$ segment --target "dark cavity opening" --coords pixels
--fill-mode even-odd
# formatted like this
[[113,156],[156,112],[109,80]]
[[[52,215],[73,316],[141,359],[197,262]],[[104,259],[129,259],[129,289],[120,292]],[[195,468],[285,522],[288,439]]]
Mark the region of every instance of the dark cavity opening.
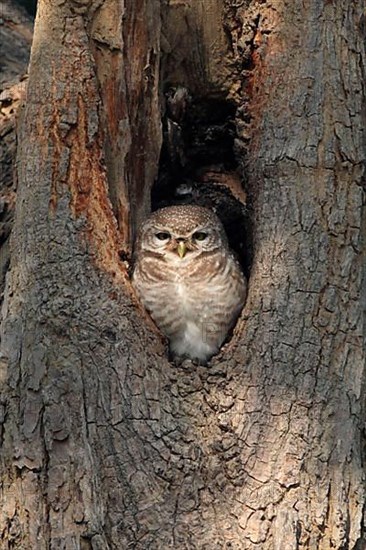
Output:
[[234,143],[236,135],[235,124],[236,105],[232,102],[216,97],[193,97],[185,87],[169,87],[165,94],[165,111],[163,117],[163,144],[160,158],[158,178],[152,190],[152,211],[167,206],[182,204],[195,204],[213,209],[220,218],[225,228],[231,248],[236,252],[245,274],[249,275],[251,254],[248,209],[242,179],[239,173],[234,151]]
[[37,6],[37,0],[16,0],[16,3],[24,8],[28,13],[30,15],[35,18]]

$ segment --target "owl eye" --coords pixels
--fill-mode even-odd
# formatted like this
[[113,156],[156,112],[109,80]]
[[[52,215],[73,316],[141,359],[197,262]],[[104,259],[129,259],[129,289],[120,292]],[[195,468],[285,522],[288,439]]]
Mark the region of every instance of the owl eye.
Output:
[[172,237],[171,236],[168,232],[159,232],[155,234],[156,238],[161,241],[168,240]]
[[208,234],[205,232],[197,231],[199,232],[195,232],[192,236],[193,239],[199,241],[203,241],[207,238]]

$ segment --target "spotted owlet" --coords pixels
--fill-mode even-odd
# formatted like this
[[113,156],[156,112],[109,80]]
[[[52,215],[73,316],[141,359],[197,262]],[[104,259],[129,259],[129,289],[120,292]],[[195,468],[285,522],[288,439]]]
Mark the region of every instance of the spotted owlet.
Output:
[[163,333],[168,337],[173,355],[206,361],[219,350],[229,331],[233,326],[242,308],[246,297],[246,282],[239,265],[229,247],[224,229],[218,217],[211,211],[200,206],[185,205],[167,207],[155,212],[142,224],[137,239],[134,271],[132,281],[141,301]]

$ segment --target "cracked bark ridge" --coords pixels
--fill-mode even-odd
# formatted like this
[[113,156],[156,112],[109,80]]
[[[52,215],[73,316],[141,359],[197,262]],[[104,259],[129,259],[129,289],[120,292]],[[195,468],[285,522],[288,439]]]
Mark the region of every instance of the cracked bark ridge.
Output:
[[129,254],[136,229],[151,210],[150,199],[150,191],[157,174],[157,160],[159,156],[161,143],[161,128],[159,98],[160,3],[146,0],[127,1],[123,7],[112,0],[97,4],[95,15],[90,24],[90,33],[92,40],[92,48],[103,106],[101,114],[104,128],[104,148],[109,186],[109,192],[121,236],[121,251]]
[[16,117],[26,92],[26,73],[29,57],[33,28],[32,18],[20,7],[15,4],[1,2],[0,7],[2,20],[0,28],[1,56],[0,95],[0,299],[2,303],[6,273],[10,262],[9,239],[13,223],[16,194],[16,182],[14,176],[14,165],[16,150]]
[[[362,7],[351,6],[346,2],[308,4],[282,2],[276,5],[258,2],[236,10],[236,16],[242,23],[257,11],[255,29],[248,30],[243,42],[252,48],[252,57],[244,71],[247,103],[241,110],[242,118],[238,125],[237,151],[242,153],[249,175],[249,192],[255,214],[254,264],[252,270],[244,340],[251,351],[250,364],[258,366],[252,372],[245,405],[250,409],[247,431],[252,426],[256,448],[249,462],[250,481],[246,487],[248,513],[242,524],[248,539],[248,548],[260,543],[261,548],[356,548],[365,544],[363,514],[365,495],[361,420],[364,414],[365,331],[362,310],[364,297],[365,255],[363,244],[365,236],[363,127],[364,123],[364,77],[365,57]],[[237,45],[242,37],[234,35],[233,39]],[[273,497],[263,497],[269,490]]]

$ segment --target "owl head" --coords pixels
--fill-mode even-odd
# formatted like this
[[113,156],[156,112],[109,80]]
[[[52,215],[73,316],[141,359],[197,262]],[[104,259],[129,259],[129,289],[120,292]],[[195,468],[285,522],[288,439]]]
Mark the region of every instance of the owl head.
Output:
[[182,205],[163,208],[153,213],[142,225],[139,231],[136,245],[137,251],[143,251],[152,253],[158,256],[166,257],[177,262],[187,261],[203,253],[212,252],[228,245],[224,229],[218,217],[210,210],[202,207],[191,205]]

